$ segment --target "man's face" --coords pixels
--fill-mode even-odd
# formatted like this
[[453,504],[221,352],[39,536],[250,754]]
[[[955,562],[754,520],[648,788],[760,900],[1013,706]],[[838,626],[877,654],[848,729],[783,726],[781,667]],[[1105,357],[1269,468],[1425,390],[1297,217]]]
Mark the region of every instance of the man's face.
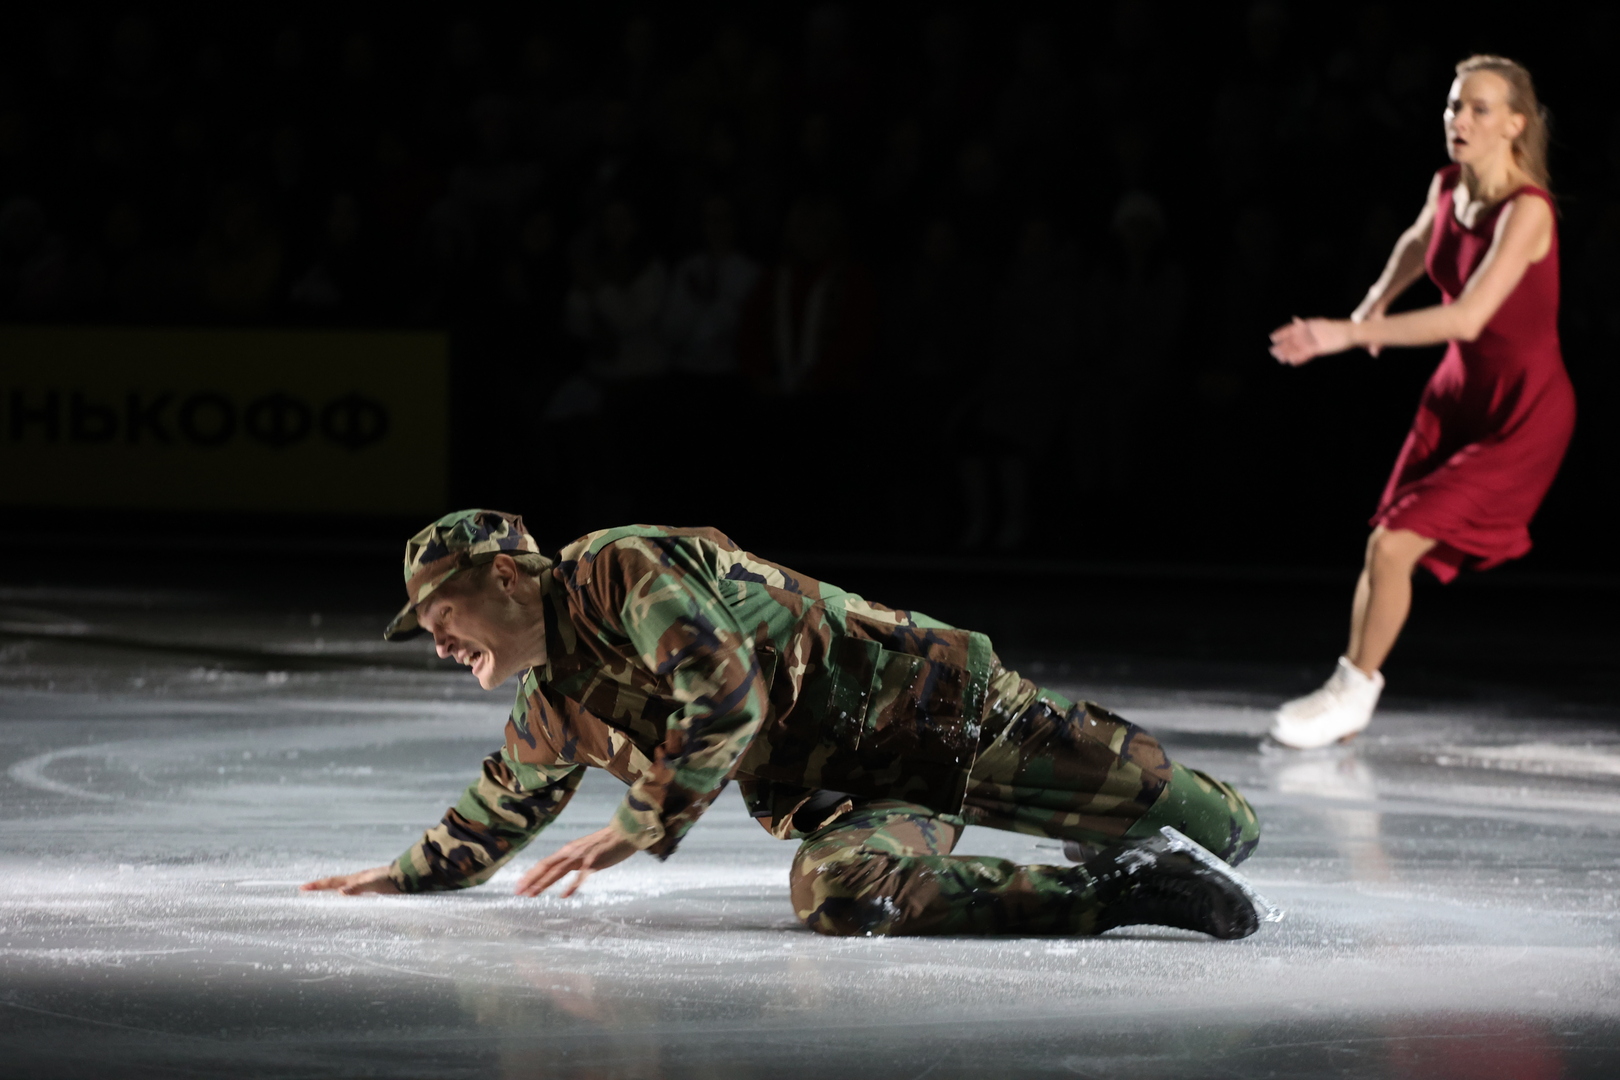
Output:
[[494,689],[535,661],[530,654],[535,628],[532,618],[511,594],[517,583],[511,576],[489,566],[469,573],[466,580],[453,580],[436,592],[416,610],[419,624],[433,636],[438,654],[470,667],[483,689]]

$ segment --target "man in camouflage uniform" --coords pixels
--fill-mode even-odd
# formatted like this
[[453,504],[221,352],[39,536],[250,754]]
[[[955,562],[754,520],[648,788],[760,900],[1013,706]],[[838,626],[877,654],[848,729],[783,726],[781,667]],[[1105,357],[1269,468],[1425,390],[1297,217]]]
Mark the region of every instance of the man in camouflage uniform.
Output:
[[[309,883],[305,888],[409,893],[465,888],[483,882],[557,816],[575,792],[586,766],[603,767],[630,787],[608,827],[561,847],[522,876],[517,892],[533,896],[575,871],[567,896],[589,875],[641,850],[666,859],[729,780],[735,779],[750,813],[775,837],[802,841],[789,881],[795,912],[808,927],[826,934],[1096,933],[1120,925],[1155,923],[1237,938],[1253,932],[1267,908],[1228,867],[1253,851],[1260,829],[1248,801],[1226,784],[1170,761],[1152,735],[1091,703],[1070,701],[1002,667],[985,636],[874,603],[746,553],[714,530],[638,526],[593,533],[547,559],[517,517],[478,509],[447,515],[415,536],[405,550],[408,603],[384,633],[391,641],[432,631],[440,654],[468,664],[488,690],[515,674],[521,677],[503,748],[485,759],[481,776],[437,825],[389,866]],[[967,823],[1060,839],[1079,865],[1045,866],[950,854]]]

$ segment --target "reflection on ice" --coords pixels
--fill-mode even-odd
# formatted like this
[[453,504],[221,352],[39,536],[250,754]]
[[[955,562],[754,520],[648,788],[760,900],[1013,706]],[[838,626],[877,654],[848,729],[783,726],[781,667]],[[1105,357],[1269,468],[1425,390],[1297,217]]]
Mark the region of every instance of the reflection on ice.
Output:
[[1381,842],[1381,813],[1376,809],[1377,793],[1373,770],[1354,744],[1315,751],[1271,755],[1265,758],[1274,792],[1305,797],[1307,801],[1300,809],[1320,821],[1322,837],[1335,847],[1339,856],[1347,861],[1351,880],[1359,882],[1388,882],[1394,879],[1393,865]]

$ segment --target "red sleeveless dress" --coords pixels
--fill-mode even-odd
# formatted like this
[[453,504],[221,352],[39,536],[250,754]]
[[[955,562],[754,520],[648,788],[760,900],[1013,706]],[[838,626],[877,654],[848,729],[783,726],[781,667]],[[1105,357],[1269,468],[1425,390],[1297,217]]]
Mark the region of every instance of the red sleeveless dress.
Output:
[[[1548,254],[1532,265],[1474,342],[1452,341],[1423,392],[1418,411],[1371,524],[1412,531],[1438,542],[1421,563],[1443,582],[1453,581],[1461,568],[1484,570],[1525,554],[1532,548],[1528,526],[1555,477],[1575,427],[1575,397],[1562,360],[1557,324],[1559,296],[1558,240],[1555,227]],[[1513,195],[1483,215],[1470,230],[1456,220],[1453,203],[1461,168],[1453,164],[1440,172],[1441,190],[1425,268],[1451,304],[1490,248],[1500,212]],[[1551,201],[1547,191],[1527,185],[1513,194],[1529,193]]]

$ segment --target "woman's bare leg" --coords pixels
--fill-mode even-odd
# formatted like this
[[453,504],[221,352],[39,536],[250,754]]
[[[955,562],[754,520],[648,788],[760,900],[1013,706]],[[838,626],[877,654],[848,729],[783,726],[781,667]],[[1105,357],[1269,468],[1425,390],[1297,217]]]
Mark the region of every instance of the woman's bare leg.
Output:
[[1367,611],[1371,595],[1370,576],[1365,564],[1357,580],[1353,599],[1349,641],[1345,653],[1346,657],[1355,657],[1364,634]]
[[1365,565],[1358,582],[1353,603],[1350,641],[1346,656],[1355,667],[1370,675],[1377,672],[1391,651],[1409,614],[1412,594],[1412,577],[1419,560],[1435,546],[1435,541],[1408,530],[1387,530],[1381,526],[1374,530],[1367,545]]

